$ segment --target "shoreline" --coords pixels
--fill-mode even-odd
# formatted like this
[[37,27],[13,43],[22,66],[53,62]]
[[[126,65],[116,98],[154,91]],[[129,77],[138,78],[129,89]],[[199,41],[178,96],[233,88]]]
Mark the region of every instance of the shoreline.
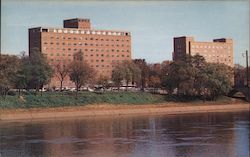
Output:
[[184,103],[162,103],[160,104],[156,104],[152,105],[148,104],[142,105],[133,105],[121,104],[117,105],[111,104],[99,104],[82,106],[70,107],[45,108],[21,109],[4,109],[0,110],[0,121],[6,121],[10,120],[12,121],[19,120],[23,120],[50,119],[66,118],[83,117],[111,116],[132,115],[147,115],[170,114],[179,114],[196,113],[219,112],[229,112],[246,111],[250,111],[250,103],[214,104],[204,103],[200,104]]

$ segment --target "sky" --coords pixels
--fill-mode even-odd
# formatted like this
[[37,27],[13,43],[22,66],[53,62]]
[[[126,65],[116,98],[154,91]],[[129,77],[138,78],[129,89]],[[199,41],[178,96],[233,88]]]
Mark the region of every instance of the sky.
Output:
[[249,50],[249,24],[250,4],[249,0],[233,1],[179,1],[105,1],[56,0],[2,0],[1,9],[1,52],[5,54],[18,54],[22,51],[28,51],[28,29],[32,27],[46,26],[49,27],[63,27],[63,20],[73,18],[90,18],[93,29],[112,30],[119,30],[130,31],[132,35],[132,58],[144,58],[147,62],[152,63],[161,62],[165,60],[172,60],[173,44],[173,38],[180,36],[193,36],[196,41],[211,41],[217,38],[232,38],[234,42],[234,62],[245,65],[245,58],[241,55],[247,50]]

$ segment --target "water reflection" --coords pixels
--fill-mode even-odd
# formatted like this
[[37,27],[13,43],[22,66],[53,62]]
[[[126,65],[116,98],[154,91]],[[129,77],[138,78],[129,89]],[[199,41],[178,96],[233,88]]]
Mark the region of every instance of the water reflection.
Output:
[[166,116],[144,116],[92,118],[59,120],[49,120],[37,122],[0,123],[1,153],[3,157],[21,156],[28,157],[56,157],[63,156],[68,157],[72,156],[75,157],[79,156],[84,157],[166,157],[215,157],[245,157],[249,155],[249,114],[245,112],[240,113],[215,113],[205,114]]

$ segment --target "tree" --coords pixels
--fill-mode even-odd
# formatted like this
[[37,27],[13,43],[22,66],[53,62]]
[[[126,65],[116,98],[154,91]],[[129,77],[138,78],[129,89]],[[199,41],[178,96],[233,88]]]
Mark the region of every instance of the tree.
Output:
[[[238,64],[237,63],[234,67],[234,80],[235,84],[233,84],[237,87],[244,87],[245,85],[245,81],[247,80],[246,73],[246,68],[245,68],[242,66]],[[249,72],[250,74],[250,71]]]
[[42,89],[44,85],[48,83],[53,74],[53,70],[49,64],[48,65],[47,58],[36,48],[35,48],[31,50],[29,57],[29,59],[25,61],[24,65],[30,73],[31,75],[31,77],[28,83],[29,88],[35,88],[37,93],[41,87]]
[[149,69],[148,82],[148,86],[152,88],[159,88],[161,85],[161,64],[150,64],[148,65]]
[[214,99],[218,96],[225,94],[231,89],[232,81],[232,72],[231,68],[223,64],[211,63],[206,63],[204,58],[198,55],[194,56],[190,56],[188,55],[182,60],[171,63],[168,75],[162,78],[162,83],[171,95],[175,87],[177,90],[179,95],[190,96],[200,96],[204,98]]
[[0,88],[1,96],[5,99],[7,94],[10,89],[14,87],[14,83],[16,79],[16,74],[19,68],[20,60],[16,57],[18,56],[2,55],[1,54],[0,67]]
[[64,64],[59,63],[54,66],[55,75],[60,81],[60,91],[62,91],[63,83],[63,82],[68,75],[69,71],[69,67],[68,65],[64,65]]
[[123,66],[121,64],[117,64],[113,69],[112,74],[112,80],[114,84],[118,89],[119,90],[123,80],[125,76],[124,77]]
[[145,59],[135,59],[133,62],[138,66],[141,72],[140,74],[140,78],[141,78],[139,82],[138,83],[140,86],[142,91],[144,91],[144,89],[146,86],[149,75],[149,67],[148,67],[146,62]]
[[110,86],[109,82],[109,78],[106,76],[100,75],[100,76],[97,81],[97,84],[101,85],[105,91],[106,88],[109,88],[109,84]]
[[214,99],[221,95],[224,95],[228,93],[232,88],[232,80],[233,76],[232,69],[229,67],[223,64],[211,63],[206,63],[206,65],[200,69],[200,71],[196,82],[198,83],[198,89],[195,90],[200,91],[199,94],[200,95],[204,96],[204,98]]
[[114,82],[118,87],[119,88],[121,84],[122,80],[124,80],[126,84],[126,91],[130,82],[134,85],[134,83],[139,82],[138,80],[140,80],[140,74],[141,72],[138,66],[131,61],[124,61],[121,63],[116,65],[114,69],[113,70],[112,75],[112,79]]
[[148,85],[149,87],[153,87],[154,89],[154,90],[161,87],[161,82],[160,77],[156,76],[150,76],[149,78]]
[[74,55],[74,59],[72,63],[70,65],[70,70],[69,72],[70,80],[74,82],[76,87],[76,99],[78,94],[79,89],[83,86],[92,78],[94,74],[94,70],[85,62],[83,60],[83,53],[80,51]]

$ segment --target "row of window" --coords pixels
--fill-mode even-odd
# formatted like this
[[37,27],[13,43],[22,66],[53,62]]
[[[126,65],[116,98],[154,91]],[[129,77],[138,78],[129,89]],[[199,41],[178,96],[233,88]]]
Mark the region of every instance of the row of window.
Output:
[[[78,43],[70,43],[66,44],[64,41],[62,44],[61,42],[61,45],[69,45],[67,46],[74,45],[74,46],[78,45],[93,46],[98,46],[96,47],[101,46],[110,46],[115,47],[113,46],[120,47],[125,47],[125,45],[124,44],[120,45],[116,44],[118,45],[111,44],[113,45],[105,44],[107,45],[103,44],[98,45],[100,44],[94,44],[90,43],[92,44],[84,43],[84,44],[80,42]],[[51,42],[49,43],[47,42],[42,43],[45,45],[51,44],[49,45],[52,45],[55,43]],[[56,44],[55,42],[56,45],[60,45],[60,44],[58,41]],[[126,45],[126,47],[131,47],[128,45]]]
[[[69,59],[67,60],[65,59],[61,59],[63,60],[57,59],[52,59],[48,60],[50,61],[50,63],[57,61],[56,62],[64,61],[63,62],[69,61],[69,62],[73,60]],[[98,67],[105,67],[109,68],[110,67],[114,67],[114,65],[113,64],[109,65],[105,65],[104,64],[100,65],[91,65],[91,67],[95,67],[93,66]],[[108,62],[117,63],[122,62],[125,60],[113,60],[111,61]],[[89,61],[93,63],[94,61],[93,60]]]
[[[74,37],[68,37],[62,36],[61,39],[58,35],[57,37],[51,36],[50,38],[51,40],[55,39],[60,40],[58,39],[69,40],[85,40],[89,41],[87,40],[94,41],[110,41],[115,42],[115,41],[117,42],[122,41],[120,42],[125,42],[125,41],[129,42],[129,40],[128,40],[120,39],[122,40],[118,39],[114,40],[115,39],[110,39],[96,38],[92,38],[94,37],[89,38],[85,37],[87,38],[79,37],[80,38]],[[44,40],[46,40],[50,37],[45,37],[47,36],[43,37]]]
[[211,54],[213,55],[209,54],[205,54],[203,56],[207,57],[205,56],[210,57],[218,57],[231,58],[231,56],[225,55],[219,55]]
[[208,61],[216,62],[214,61],[221,62],[231,62],[231,59],[226,60],[228,59],[219,59],[211,58],[213,59],[208,59]]
[[216,49],[214,48],[218,49],[221,49],[226,48],[230,49],[230,46],[209,46],[203,45],[205,46],[201,45],[193,45],[190,47],[195,48],[206,48],[211,49],[209,48]]
[[[94,52],[129,52],[127,53],[131,52],[129,50],[125,50],[113,49],[109,50],[111,49],[105,49],[107,50],[101,49],[102,50],[97,49],[93,50],[95,49],[83,49],[85,50],[81,49],[78,49],[74,48],[76,49],[68,48],[67,49],[63,48],[62,49],[58,48],[54,49],[53,47],[49,49],[52,50],[56,50],[60,51],[60,50],[64,51],[68,50],[66,51],[82,51],[89,52],[87,51]],[[46,47],[44,47],[43,50],[50,50]]]
[[[130,57],[130,55],[109,55],[109,54],[105,56],[106,57]],[[97,54],[95,56],[97,57],[101,56],[100,57],[105,57],[103,56],[105,55],[103,54],[99,54],[101,55]],[[69,55],[64,54],[61,54],[61,56],[74,56],[70,54],[67,54]],[[93,57],[95,55],[92,54],[90,55],[83,55],[86,57],[91,56],[89,57]],[[57,53],[56,56],[60,56],[60,53]],[[54,56],[53,52],[52,54],[51,52],[50,56]],[[49,54],[45,54],[46,56]]]
[[[84,34],[91,35],[89,34],[96,35],[106,35],[121,36],[128,36],[131,34],[128,32],[119,32],[107,31],[103,31],[87,30],[75,30],[69,29],[71,30],[65,29],[48,29],[44,28],[39,31],[41,32],[51,32],[56,33],[75,34]],[[35,31],[34,29],[33,32]]]
[[[217,50],[213,50],[211,51],[210,49],[210,51],[206,49],[205,50],[193,49],[192,48],[191,52],[202,53],[203,52],[207,53],[206,52],[212,53],[210,52],[215,53],[217,54],[218,52],[220,53],[223,52],[218,50],[216,51]],[[232,52],[229,50],[226,52],[229,54]]]

